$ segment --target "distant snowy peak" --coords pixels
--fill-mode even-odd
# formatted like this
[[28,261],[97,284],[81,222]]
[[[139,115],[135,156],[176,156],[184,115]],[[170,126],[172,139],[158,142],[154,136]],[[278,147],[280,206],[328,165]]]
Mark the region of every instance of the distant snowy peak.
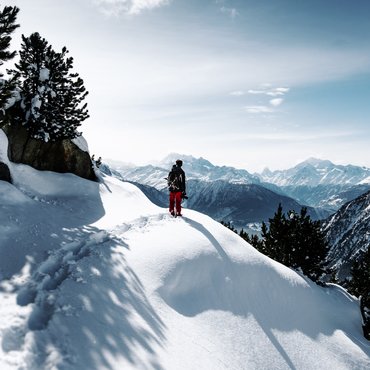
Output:
[[214,170],[216,167],[212,163],[205,159],[201,157],[200,158],[196,158],[190,155],[183,155],[175,153],[171,153],[158,163],[159,167],[164,168],[170,170],[175,162],[179,159],[183,161],[183,167],[186,172],[187,177],[197,178],[202,177],[207,173]]
[[[260,176],[264,177],[268,177],[272,175],[272,171],[267,167],[265,168],[264,169],[260,175]],[[257,176],[259,175],[257,174],[256,174]]]
[[341,184],[356,185],[360,183],[365,179],[370,177],[370,170],[369,168],[350,165],[336,165],[328,160],[322,160],[314,158],[310,158],[290,169],[273,171],[265,169],[259,176],[262,181],[269,182],[279,186],[300,186],[306,186],[329,185],[333,184],[337,185]]
[[202,157],[198,158],[194,157],[195,156],[181,154],[177,153],[171,153],[168,155],[163,159],[159,162],[157,164],[158,166],[166,168],[170,168],[178,159],[182,160],[184,164],[185,163],[190,166],[211,168],[215,166],[210,162]]
[[335,166],[331,161],[327,160],[322,160],[317,158],[311,157],[296,166],[301,166],[310,165],[316,168],[324,168],[332,166]]
[[143,166],[131,168],[118,168],[112,167],[119,173],[120,173],[124,180],[141,184],[148,185],[160,190],[167,187],[167,183],[166,179],[168,175],[169,170],[155,166],[151,165],[146,165],[148,166]]
[[183,168],[186,174],[187,179],[200,180],[209,182],[221,180],[231,183],[252,184],[260,184],[260,179],[256,176],[251,174],[246,170],[225,166],[217,166],[202,157],[198,158],[188,155],[183,155],[176,153],[172,153],[159,162],[155,162],[151,165],[129,168],[113,168],[120,172],[124,179],[130,181],[152,186],[160,190],[167,186],[165,179],[176,160],[180,158],[183,162]]

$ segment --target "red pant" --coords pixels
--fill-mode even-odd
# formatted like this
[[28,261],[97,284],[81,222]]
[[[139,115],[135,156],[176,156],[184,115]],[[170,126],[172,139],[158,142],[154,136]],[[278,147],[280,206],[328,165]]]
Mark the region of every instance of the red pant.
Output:
[[174,210],[176,204],[176,212],[177,214],[181,214],[181,206],[182,196],[181,198],[182,192],[178,191],[179,192],[170,192],[170,200],[169,211],[171,212],[175,211]]

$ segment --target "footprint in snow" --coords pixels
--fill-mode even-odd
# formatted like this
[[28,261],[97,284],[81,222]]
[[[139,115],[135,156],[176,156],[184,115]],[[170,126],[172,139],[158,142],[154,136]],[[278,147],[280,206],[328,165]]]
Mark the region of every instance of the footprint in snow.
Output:
[[33,274],[29,283],[19,291],[17,298],[18,305],[23,306],[33,303],[34,306],[28,320],[28,328],[31,330],[41,330],[46,328],[55,310],[55,302],[57,298],[57,289],[72,273],[76,268],[76,263],[83,258],[89,256],[94,246],[98,244],[102,244],[109,240],[108,232],[102,231],[91,235],[87,238],[81,241],[75,241],[67,244],[52,253],[38,268]]

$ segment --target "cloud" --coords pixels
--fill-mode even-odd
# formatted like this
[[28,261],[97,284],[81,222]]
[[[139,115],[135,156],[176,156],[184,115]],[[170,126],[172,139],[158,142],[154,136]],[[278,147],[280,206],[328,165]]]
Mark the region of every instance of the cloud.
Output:
[[230,92],[230,95],[235,96],[241,96],[245,95],[245,92],[240,90],[236,90],[238,91],[234,91]]
[[282,96],[289,92],[290,88],[284,87],[282,87],[272,88],[270,84],[264,84],[260,90],[256,90],[252,89],[248,90],[248,93],[251,94],[264,94],[270,96]]
[[94,0],[95,4],[97,5],[101,12],[108,16],[118,16],[121,14],[135,15],[140,14],[143,10],[148,10],[166,5],[171,1],[169,0]]
[[[262,95],[271,96],[275,98],[268,100],[269,105],[256,105],[246,106],[245,109],[248,113],[258,114],[259,113],[271,113],[275,112],[275,108],[276,108],[282,104],[284,100],[283,96],[291,89],[287,87],[279,87],[275,88],[270,84],[262,84],[259,90],[253,89],[248,90],[248,93],[254,95]],[[236,91],[231,94],[233,95],[237,95],[238,91]]]
[[248,93],[251,94],[266,94],[266,91],[259,90],[255,90],[252,89],[248,90]]
[[[369,54],[366,60],[356,52],[343,51],[341,55],[328,49],[300,51],[296,54],[293,50],[284,49],[279,52],[273,49],[276,54],[270,54],[270,49],[261,55],[257,52],[248,52],[248,48],[240,48],[234,53],[225,53],[223,48],[218,49],[218,43],[214,42],[215,48],[207,47],[198,33],[193,34],[189,31],[183,44],[171,39],[170,47],[157,44],[154,35],[143,31],[137,37],[140,42],[130,43],[123,38],[122,42],[126,42],[127,48],[117,48],[112,39],[106,42],[112,43],[111,53],[103,59],[97,50],[96,58],[102,58],[101,62],[110,64],[101,78],[95,68],[91,68],[90,77],[100,85],[102,81],[110,80],[117,91],[116,96],[130,105],[178,100],[194,101],[215,95],[224,96],[226,94],[236,100],[249,99],[244,101],[243,106],[269,106],[269,99],[288,97],[292,90],[304,86],[319,84],[325,81],[335,81],[370,69],[370,53],[366,50],[362,51]],[[245,92],[245,96],[228,95],[232,92],[239,90]],[[261,85],[261,81],[268,81],[271,85]],[[330,68],[323,62],[331,60]],[[312,54],[316,56],[316,61],[311,60]],[[102,88],[101,93],[105,96]],[[334,59],[337,63],[333,64]]]
[[263,113],[271,113],[274,111],[270,107],[261,105],[257,105],[253,106],[246,106],[245,109],[248,113],[256,114]]
[[237,8],[231,8],[223,6],[220,9],[221,12],[228,15],[233,19],[240,14],[238,12],[236,9]]
[[271,105],[275,107],[279,106],[280,105],[281,105],[284,100],[283,98],[274,98],[276,99],[271,99],[270,102]]
[[252,139],[264,141],[278,142],[282,142],[282,141],[295,143],[304,142],[315,142],[321,140],[325,140],[344,139],[350,137],[354,137],[360,133],[356,131],[347,131],[349,130],[335,132],[331,131],[313,132],[308,131],[296,132],[292,132],[282,131],[274,132],[270,130],[268,132],[258,131],[253,132],[251,131],[240,133],[234,133],[236,132],[218,134],[216,133],[210,137],[210,139],[225,140],[230,141],[228,142]]
[[279,93],[285,94],[285,93],[289,92],[290,88],[282,87],[278,87],[280,88],[276,88],[275,91]]

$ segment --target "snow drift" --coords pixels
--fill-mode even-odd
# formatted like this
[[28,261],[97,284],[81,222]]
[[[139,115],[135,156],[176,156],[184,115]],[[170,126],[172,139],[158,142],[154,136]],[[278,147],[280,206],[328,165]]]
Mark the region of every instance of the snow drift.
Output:
[[321,288],[289,269],[262,255],[232,232],[208,217],[194,211],[184,210],[184,218],[170,218],[166,210],[155,206],[134,186],[108,176],[101,177],[101,183],[94,183],[71,175],[37,171],[27,166],[9,163],[14,185],[0,181],[0,318],[0,369],[266,369],[367,369],[370,365],[370,346],[362,336],[360,314],[357,300],[338,287]]

